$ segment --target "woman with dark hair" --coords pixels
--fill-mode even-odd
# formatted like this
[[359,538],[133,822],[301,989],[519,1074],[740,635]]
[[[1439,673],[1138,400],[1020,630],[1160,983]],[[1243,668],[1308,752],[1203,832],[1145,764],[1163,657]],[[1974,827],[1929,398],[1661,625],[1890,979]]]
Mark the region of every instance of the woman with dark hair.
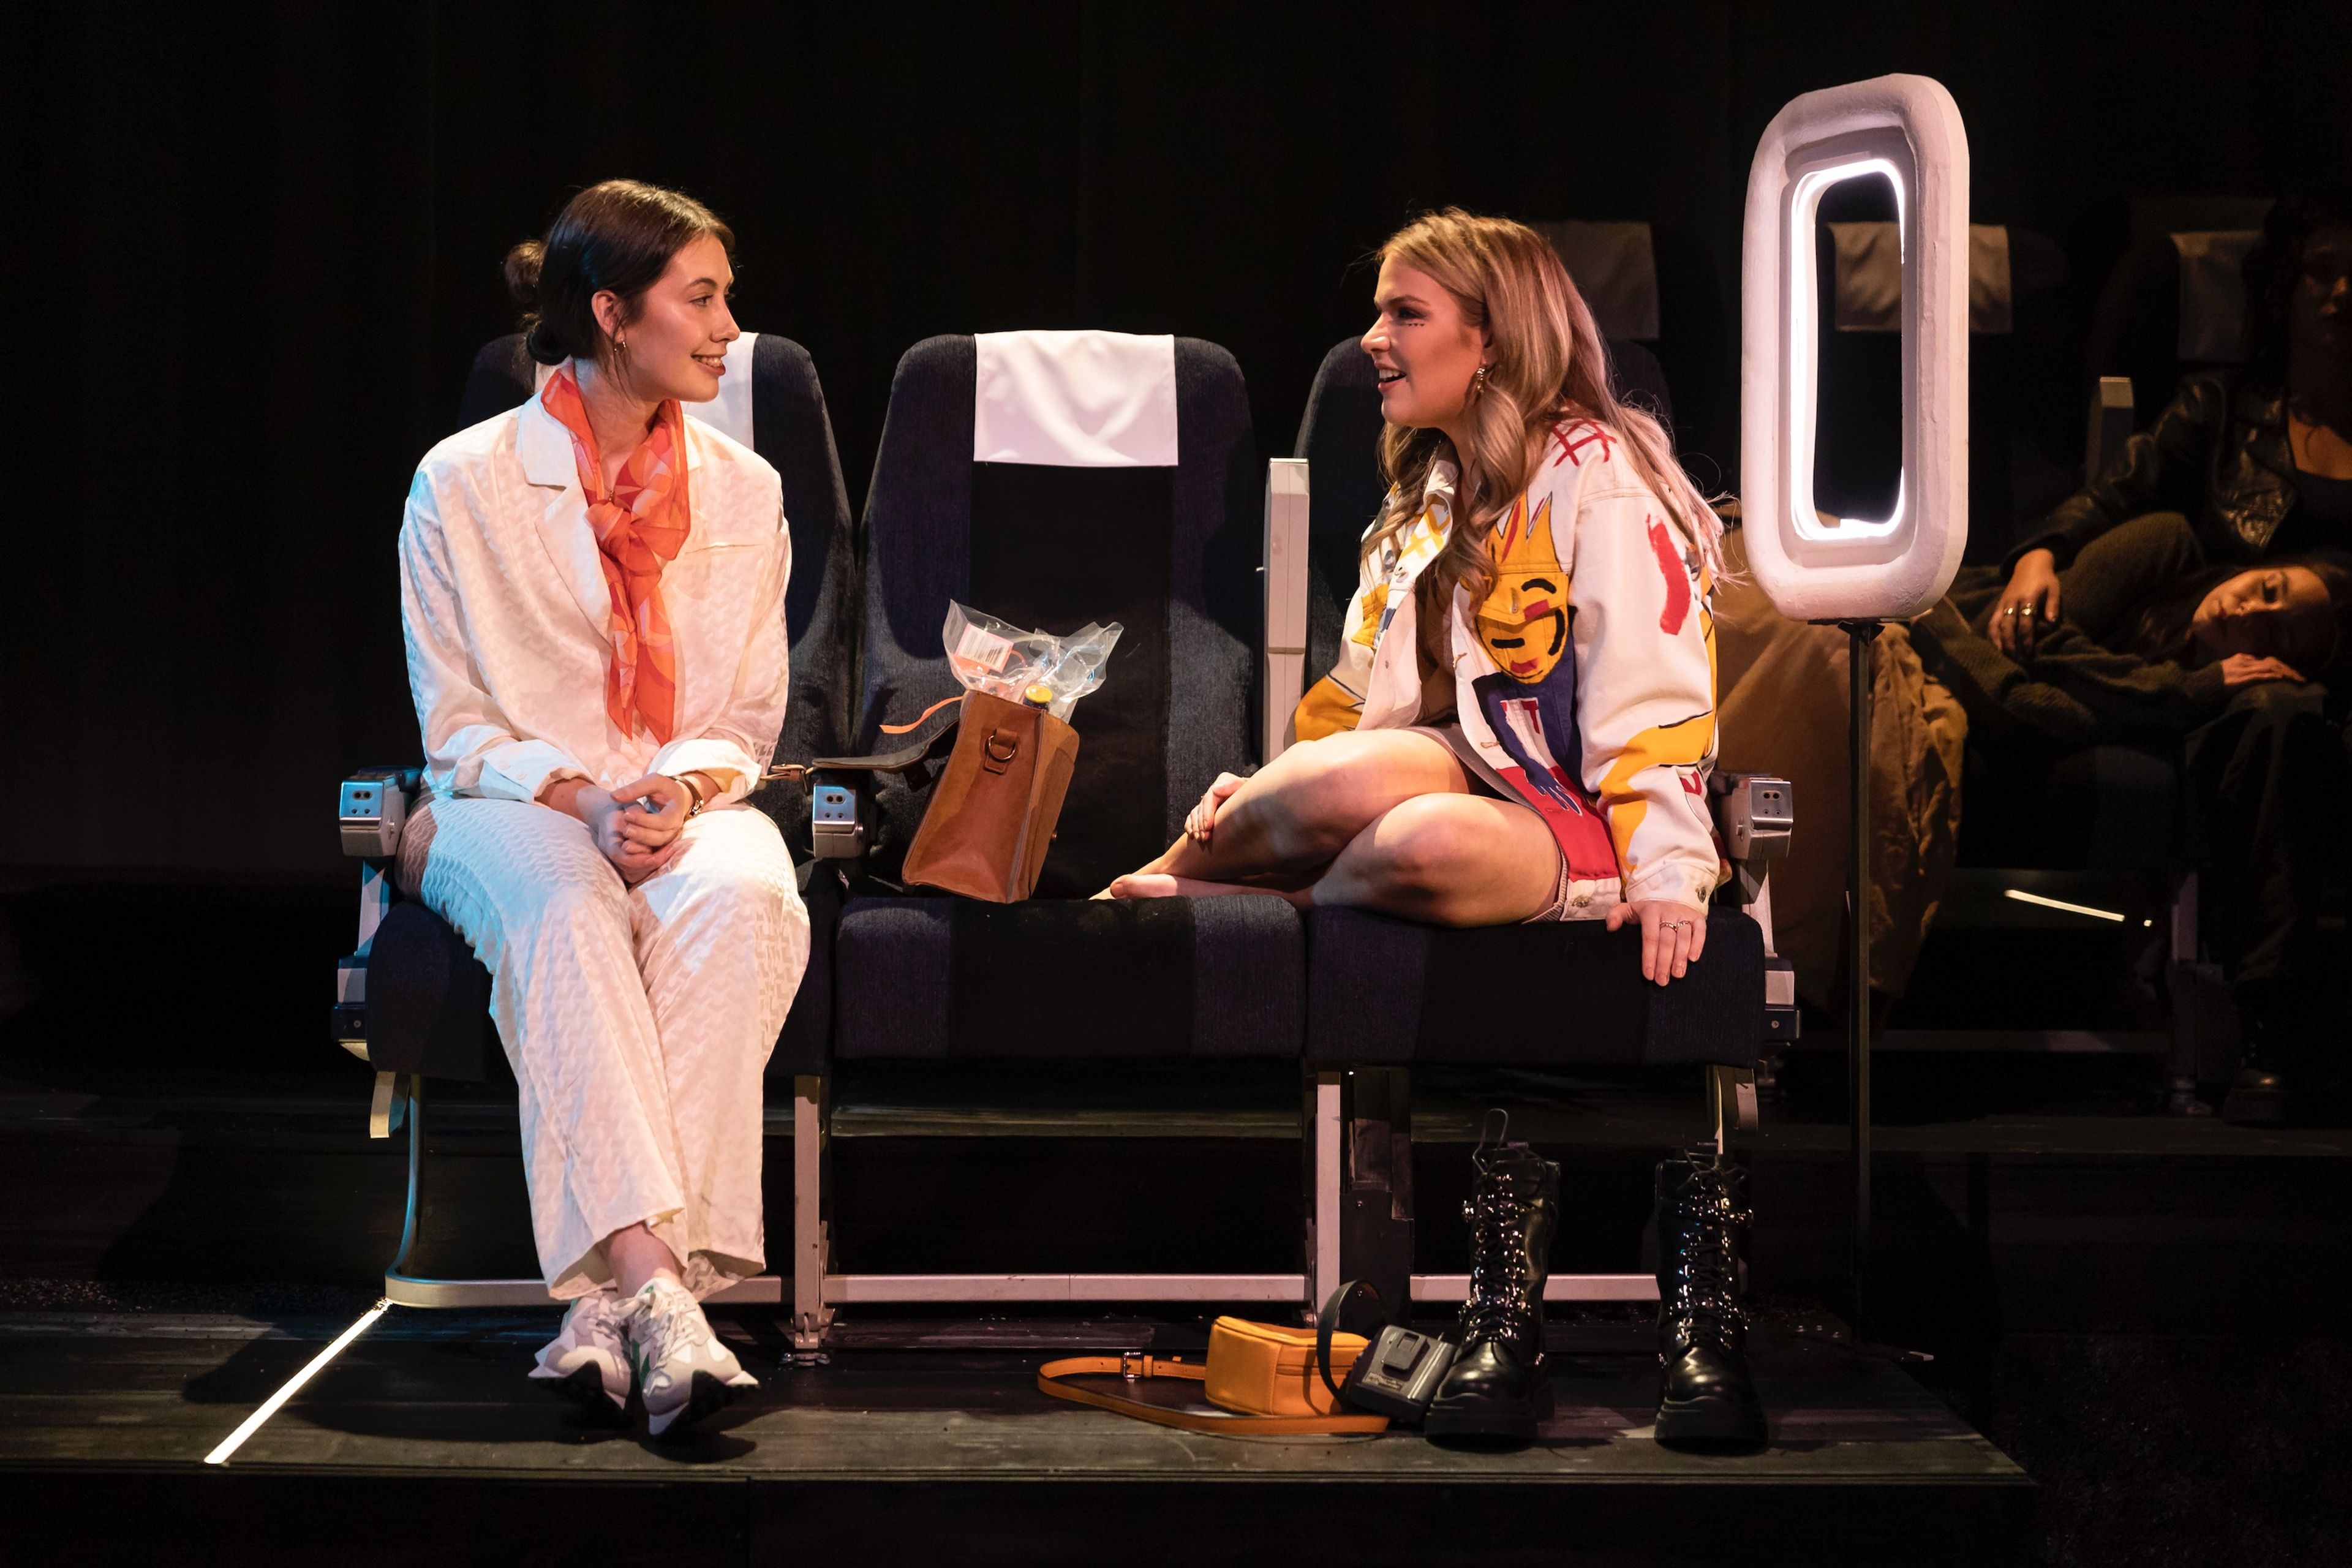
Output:
[[[2274,205],[2246,263],[2248,360],[2236,374],[2192,374],[2151,427],[2130,437],[2116,463],[2053,512],[2049,531],[2016,552],[1983,628],[1992,647],[2020,664],[2038,664],[2042,644],[2074,618],[2065,572],[2095,543],[2138,517],[2176,513],[2210,567],[2252,568],[2321,551],[2352,551],[2352,194],[2334,192],[2285,198]],[[2187,745],[2190,779],[2205,826],[2207,931],[2228,969],[2246,1026],[2247,1053],[2223,1111],[2231,1120],[2273,1124],[2285,1117],[2284,1062],[2315,1037],[2340,1026],[2341,996],[2315,952],[2321,867],[2338,858],[2342,741],[2321,682],[2298,677],[2242,682]]]
[[732,233],[699,202],[636,182],[609,181],[578,194],[540,242],[518,246],[507,264],[537,363],[551,368],[534,398],[438,444],[418,468],[400,539],[404,630],[432,794],[403,838],[402,885],[466,938],[493,976],[491,1009],[516,1075],[535,1240],[551,1294],[572,1304],[531,1376],[625,1407],[634,1382],[656,1436],[719,1407],[755,1382],[709,1329],[698,1299],[763,1267],[761,1072],[807,960],[808,925],[786,848],[771,819],[741,804],[770,762],[787,700],[785,587],[791,563],[778,474],[760,457],[682,412],[716,395],[737,329],[728,308]]

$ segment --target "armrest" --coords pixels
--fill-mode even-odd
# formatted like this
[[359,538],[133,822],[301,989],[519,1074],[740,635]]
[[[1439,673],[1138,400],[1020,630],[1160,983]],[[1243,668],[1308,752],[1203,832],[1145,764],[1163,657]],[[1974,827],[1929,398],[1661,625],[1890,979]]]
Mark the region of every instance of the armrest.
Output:
[[1765,950],[1766,1040],[1768,1047],[1784,1046],[1797,1038],[1800,1024],[1793,964],[1777,952],[1768,880],[1769,861],[1788,855],[1793,829],[1793,790],[1788,780],[1770,775],[1718,772],[1709,781],[1717,822],[1727,854],[1736,868],[1731,891],[1762,932]]
[[1309,588],[1309,464],[1303,458],[1270,458],[1265,496],[1263,566],[1265,586],[1262,761],[1270,763],[1287,746],[1293,712],[1305,689]]
[[936,704],[908,726],[884,726],[886,732],[911,733],[917,738],[896,751],[865,756],[816,758],[806,763],[785,763],[770,770],[766,778],[805,782],[809,787],[812,849],[816,858],[854,861],[863,858],[872,839],[875,785],[870,776],[859,781],[859,774],[893,773],[902,776],[912,789],[928,783],[932,757],[955,732],[961,719],[961,699],[950,699]]
[[340,785],[338,822],[344,854],[371,862],[362,868],[357,941],[352,953],[338,961],[337,995],[331,1026],[338,1043],[363,1061],[368,1059],[366,1035],[366,980],[368,961],[375,931],[392,903],[392,873],[387,862],[397,854],[402,833],[414,796],[423,784],[421,768],[361,768],[346,777]]
[[1789,781],[1769,775],[1717,773],[1710,779],[1717,821],[1729,858],[1735,863],[1748,864],[1783,858],[1788,853],[1793,828],[1793,792]]
[[2087,422],[2084,482],[2087,485],[2103,476],[2108,464],[2121,453],[2125,442],[2132,433],[2135,412],[2135,389],[2128,376],[2101,376],[2092,391]]
[[421,785],[422,771],[415,768],[365,768],[348,775],[340,785],[338,821],[344,855],[365,858],[387,858],[397,853],[400,837],[413,797]]

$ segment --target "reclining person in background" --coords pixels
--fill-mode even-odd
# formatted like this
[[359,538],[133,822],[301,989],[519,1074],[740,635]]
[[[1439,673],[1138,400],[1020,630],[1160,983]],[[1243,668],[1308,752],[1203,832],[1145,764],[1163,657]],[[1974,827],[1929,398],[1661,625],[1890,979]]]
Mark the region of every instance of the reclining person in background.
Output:
[[[1990,621],[1989,637],[1999,649],[2026,662],[2069,615],[2068,584],[2059,574],[2099,538],[2147,513],[2178,513],[2214,567],[2271,565],[2320,550],[2352,550],[2352,193],[2332,193],[2279,201],[2246,263],[2248,362],[2236,375],[2192,374],[2152,427],[2129,438],[2119,461],[2053,513],[2051,531],[2017,552]],[[2270,679],[2240,685],[2219,715],[2189,736],[2188,763],[2208,852],[2202,869],[2207,932],[2231,975],[2247,1031],[2247,1054],[2223,1112],[2233,1120],[2276,1123],[2285,1113],[2284,1062],[2321,1032],[2341,1031],[2344,997],[2315,952],[2321,861],[2331,852],[2344,767],[2340,707],[2315,679]]]
[[1996,640],[2004,578],[1999,567],[1963,567],[1947,597],[1908,626],[1925,668],[1958,697],[1976,735],[1994,744],[2073,748],[2183,736],[2221,717],[2242,690],[2270,682],[2303,682],[2327,671],[2346,647],[2345,630],[2352,622],[2352,574],[2343,558],[2319,552],[2248,568],[2209,564],[2189,524],[2177,513],[2156,513],[2133,520],[2089,542],[2058,577],[2065,611],[2061,621],[2039,628],[2033,649],[2012,658]]
[[714,398],[737,328],[728,309],[732,233],[703,205],[674,192],[614,180],[575,195],[540,244],[517,247],[508,276],[530,311],[529,351],[553,372],[535,398],[437,445],[419,467],[400,538],[404,629],[432,795],[402,841],[402,884],[467,939],[493,977],[492,1011],[519,1085],[525,1163],[539,1258],[551,1295],[572,1303],[531,1376],[625,1407],[634,1378],[655,1435],[714,1410],[755,1382],[711,1332],[698,1299],[762,1268],[762,1070],[807,960],[808,924],[782,836],[767,816],[740,804],[768,763],[786,706],[788,543],[778,474],[756,454],[683,415],[681,401]]
[[1111,886],[1112,897],[1278,891],[1300,904],[1347,904],[1456,927],[1587,919],[1641,925],[1643,977],[1664,985],[1703,953],[1707,904],[1721,872],[1704,784],[1715,756],[1713,633],[1707,600],[1720,563],[1721,524],[1684,476],[1657,423],[1610,395],[1604,348],[1588,310],[1549,244],[1521,225],[1446,210],[1412,224],[1382,247],[1375,323],[1362,340],[1379,372],[1389,502],[1366,535],[1339,662],[1298,704],[1295,745],[1251,778],[1220,777],[1169,851]]
[[[1721,572],[1721,524],[1678,466],[1661,426],[1611,395],[1605,349],[1588,309],[1549,243],[1522,225],[1447,210],[1413,222],[1381,247],[1374,323],[1362,341],[1379,373],[1388,500],[1366,533],[1339,663],[1297,705],[1295,744],[1250,779],[1219,778],[1171,849],[1108,889],[1113,898],[1278,892],[1301,905],[1344,904],[1454,927],[1591,920],[1639,927],[1641,976],[1663,987],[1703,959],[1709,900],[1721,873],[1706,784],[1717,752],[1711,591]],[[1711,1218],[1684,1229],[1675,1266],[1686,1286],[1661,1302],[1659,1441],[1760,1446],[1766,1424],[1743,1359],[1744,1319],[1723,1238],[1747,1221],[1742,1172],[1708,1145],[1658,1167],[1661,1206]],[[1520,1217],[1558,1205],[1559,1167],[1517,1144],[1481,1164],[1473,1202],[1482,1215],[1515,1216],[1481,1244],[1460,1326],[1463,1351],[1435,1392],[1425,1429],[1457,1436],[1528,1436],[1550,1404],[1540,1360],[1541,1303],[1508,1255]],[[1577,998],[1561,997],[1561,1026],[1573,1027]]]

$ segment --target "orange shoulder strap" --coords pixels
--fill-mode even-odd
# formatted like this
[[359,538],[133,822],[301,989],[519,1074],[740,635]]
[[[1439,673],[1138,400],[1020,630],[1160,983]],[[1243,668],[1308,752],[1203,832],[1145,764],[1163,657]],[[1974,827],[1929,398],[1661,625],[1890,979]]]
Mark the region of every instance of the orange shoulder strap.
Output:
[[1041,1367],[1037,1379],[1039,1390],[1049,1395],[1181,1430],[1215,1435],[1245,1436],[1328,1436],[1379,1433],[1389,1427],[1389,1418],[1378,1415],[1297,1416],[1209,1415],[1172,1409],[1063,1382],[1069,1375],[1118,1374],[1133,1378],[1166,1377],[1199,1382],[1206,1380],[1206,1367],[1176,1359],[1131,1354],[1123,1356],[1081,1356],[1052,1361]]

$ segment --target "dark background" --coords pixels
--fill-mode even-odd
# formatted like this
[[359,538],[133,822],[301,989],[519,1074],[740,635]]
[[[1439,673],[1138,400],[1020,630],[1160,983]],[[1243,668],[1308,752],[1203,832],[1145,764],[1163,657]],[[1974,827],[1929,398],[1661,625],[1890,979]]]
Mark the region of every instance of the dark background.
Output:
[[2030,342],[2057,395],[2032,413],[2051,450],[2079,449],[2082,334],[2099,280],[2125,246],[2131,197],[2181,193],[2269,194],[2291,182],[2339,176],[2352,145],[2352,6],[2263,3],[1498,5],[770,5],[674,4],[24,7],[5,22],[0,138],[8,201],[0,342],[9,363],[5,755],[0,758],[0,871],[25,877],[345,882],[326,806],[343,769],[415,752],[400,654],[392,543],[413,464],[449,427],[471,351],[511,324],[498,262],[581,185],[618,174],[682,186],[714,205],[740,235],[740,320],[806,343],[824,378],[855,505],[861,500],[898,353],[931,332],[1076,325],[1202,335],[1230,347],[1249,376],[1262,449],[1286,451],[1318,356],[1367,319],[1365,253],[1417,208],[1450,202],[1526,218],[1646,219],[1655,225],[1684,449],[1704,477],[1735,478],[1737,243],[1747,163],[1765,121],[1795,93],[1893,70],[1932,74],[1955,93],[1972,142],[1975,220],[2034,227],[2064,246],[2069,279]]

